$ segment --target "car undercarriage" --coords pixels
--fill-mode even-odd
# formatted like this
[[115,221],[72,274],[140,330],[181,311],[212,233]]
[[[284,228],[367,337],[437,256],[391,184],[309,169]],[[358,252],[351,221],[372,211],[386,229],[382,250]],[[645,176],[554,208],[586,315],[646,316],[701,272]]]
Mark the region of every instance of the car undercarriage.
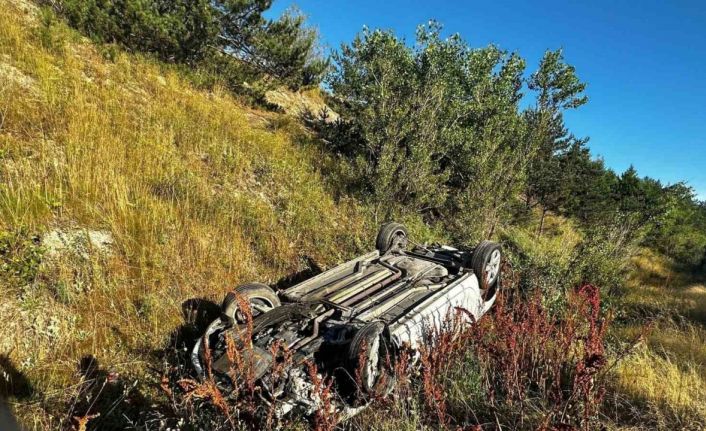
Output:
[[275,406],[278,416],[295,411],[309,416],[323,406],[314,381],[323,375],[334,376],[338,398],[334,407],[341,418],[350,417],[360,409],[360,402],[354,402],[354,397],[370,398],[389,394],[394,389],[394,360],[402,349],[414,351],[422,345],[430,332],[457,310],[472,324],[491,308],[500,284],[501,250],[498,244],[486,241],[471,249],[460,249],[439,245],[412,245],[405,227],[395,222],[382,225],[376,241],[376,250],[344,263],[296,285],[278,292],[263,284],[253,283],[240,286],[224,298],[221,317],[211,323],[192,351],[192,362],[199,377],[213,376],[225,392],[234,386],[235,372],[245,373],[257,384],[260,398],[265,406]]

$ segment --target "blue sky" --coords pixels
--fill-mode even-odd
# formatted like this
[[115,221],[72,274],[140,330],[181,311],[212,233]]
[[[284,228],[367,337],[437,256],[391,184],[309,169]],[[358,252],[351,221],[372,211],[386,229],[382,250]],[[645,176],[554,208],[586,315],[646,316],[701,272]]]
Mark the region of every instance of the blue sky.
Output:
[[549,1],[409,1],[275,0],[270,16],[276,15],[294,3],[309,16],[311,24],[319,28],[324,43],[331,49],[337,49],[341,43],[350,41],[363,27],[391,29],[411,42],[417,25],[434,18],[443,24],[446,34],[459,33],[474,47],[493,43],[506,50],[518,52],[528,61],[528,71],[534,70],[545,49],[563,48],[567,61],[575,66],[581,79],[588,83],[589,104],[567,114],[567,123],[574,135],[591,137],[589,145],[594,155],[602,157],[608,166],[621,173],[632,163],[640,173],[670,183],[684,180],[695,188],[701,199],[706,199],[706,43],[706,1]]

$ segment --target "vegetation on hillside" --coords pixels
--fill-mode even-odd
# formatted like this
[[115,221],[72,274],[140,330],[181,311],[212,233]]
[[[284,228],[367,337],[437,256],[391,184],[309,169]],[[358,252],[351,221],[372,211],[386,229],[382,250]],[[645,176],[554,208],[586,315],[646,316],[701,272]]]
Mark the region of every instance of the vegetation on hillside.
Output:
[[184,64],[197,69],[202,79],[223,81],[232,89],[244,92],[250,85],[271,79],[294,88],[317,85],[328,67],[328,62],[322,55],[316,30],[306,24],[306,17],[296,9],[289,10],[277,19],[269,20],[262,15],[271,5],[273,0],[238,0],[234,1],[190,0],[169,1],[159,0],[120,1],[92,0],[60,0],[43,2],[51,6],[71,24],[98,42],[116,43],[132,51],[150,53],[164,61]]
[[424,355],[420,375],[403,375],[397,394],[344,426],[355,429],[492,428],[541,429],[702,429],[706,425],[705,354],[706,294],[702,278],[706,255],[706,206],[686,184],[665,185],[630,170],[616,174],[590,155],[586,138],[574,137],[563,122],[563,113],[586,103],[586,85],[560,51],[548,51],[530,74],[522,57],[493,46],[475,48],[456,35],[445,38],[436,22],[419,28],[414,45],[388,31],[366,30],[332,56],[326,100],[341,117],[334,121],[324,112],[311,112],[299,119],[249,106],[257,82],[299,87],[318,83],[329,63],[318,51],[316,35],[297,11],[272,21],[262,18],[271,1],[58,1],[42,9],[21,0],[0,0],[0,307],[6,323],[0,330],[0,367],[13,381],[0,387],[27,429],[75,428],[106,429],[223,426],[244,427],[231,407],[224,409],[204,392],[179,393],[179,379],[191,376],[183,353],[226,292],[239,283],[255,280],[281,286],[370,248],[378,223],[394,218],[408,223],[417,241],[444,240],[467,246],[487,237],[503,242],[511,268],[501,306],[477,327],[439,332]]
[[[440,26],[435,22],[419,27],[413,46],[389,31],[365,30],[333,56],[334,69],[329,77],[332,104],[342,119],[319,125],[330,149],[346,157],[345,181],[349,190],[373,206],[382,219],[401,213],[421,214],[428,223],[443,223],[459,241],[492,237],[498,228],[520,224],[533,216],[535,209],[540,213],[537,235],[543,235],[545,217],[549,212],[577,220],[579,228],[590,236],[607,235],[621,242],[617,248],[640,243],[654,247],[695,269],[706,264],[706,236],[703,232],[706,207],[695,199],[694,191],[682,183],[666,186],[651,178],[640,178],[633,167],[618,175],[592,157],[586,145],[589,139],[575,137],[564,124],[563,115],[567,109],[576,109],[587,102],[586,86],[560,51],[547,51],[535,71],[526,78],[526,61],[517,54],[504,51],[493,45],[475,49],[457,35],[442,39]],[[535,99],[521,110],[520,105],[526,92]]]
[[[140,420],[141,404],[159,395],[159,376],[147,370],[161,367],[161,350],[181,347],[181,334],[189,334],[195,317],[183,318],[192,305],[219,302],[232,286],[252,279],[273,283],[316,265],[329,266],[366,249],[375,229],[356,202],[344,198],[335,200],[317,169],[326,156],[310,143],[311,138],[295,123],[280,116],[248,109],[222,88],[202,93],[191,87],[174,68],[137,56],[95,47],[47,12],[43,14],[28,4],[3,1],[0,5],[0,307],[6,323],[0,330],[0,353],[26,376],[32,387],[18,413],[29,428],[54,429],[73,426],[72,416],[80,416],[95,400],[85,398],[102,385],[94,381],[107,369],[116,375],[111,395],[98,397],[98,406],[119,400],[121,408],[111,415],[106,408],[92,426],[107,430]],[[107,232],[113,244],[103,253],[87,236],[93,232]],[[52,248],[44,239],[53,232],[64,232],[70,243]],[[82,374],[77,367],[82,358],[92,365]]]

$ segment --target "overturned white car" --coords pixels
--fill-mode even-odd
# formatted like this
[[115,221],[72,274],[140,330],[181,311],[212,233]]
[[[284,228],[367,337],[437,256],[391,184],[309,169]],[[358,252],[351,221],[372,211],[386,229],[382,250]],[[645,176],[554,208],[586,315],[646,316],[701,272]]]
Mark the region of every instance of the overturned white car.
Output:
[[[313,388],[310,372],[313,363],[320,372],[335,377],[340,400],[336,407],[345,418],[357,411],[346,400],[346,390],[369,397],[385,395],[394,388],[394,361],[401,349],[415,349],[423,342],[430,328],[437,327],[456,309],[464,309],[463,315],[471,321],[480,318],[492,305],[500,286],[501,250],[498,244],[484,240],[474,249],[463,250],[441,245],[412,245],[404,225],[389,222],[381,227],[376,242],[376,250],[333,268],[294,286],[278,292],[263,284],[253,283],[239,286],[224,299],[221,317],[212,323],[192,351],[193,366],[202,378],[207,372],[215,377],[226,393],[233,377],[233,340],[238,340],[238,357],[251,364],[249,371],[257,382],[263,403],[277,406],[277,414],[285,414],[293,410],[309,415],[321,406]],[[275,345],[284,347],[291,354],[284,370],[274,349]],[[249,304],[253,319],[246,325],[242,310],[243,300]],[[244,326],[248,325],[247,340],[243,340]],[[271,371],[277,368],[276,379]]]

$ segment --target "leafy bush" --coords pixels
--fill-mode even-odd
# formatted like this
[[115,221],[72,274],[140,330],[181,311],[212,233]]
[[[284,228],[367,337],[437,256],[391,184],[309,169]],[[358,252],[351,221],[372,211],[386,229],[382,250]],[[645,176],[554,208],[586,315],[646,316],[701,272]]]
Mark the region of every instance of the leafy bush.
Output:
[[683,184],[677,184],[666,188],[666,211],[658,218],[656,228],[648,235],[647,243],[687,267],[696,268],[706,271],[706,203],[697,201],[693,190]]
[[438,127],[442,114],[444,88],[435,88],[430,71],[422,70],[417,59],[425,55],[423,51],[414,53],[399,39],[389,32],[365,31],[349,46],[344,46],[341,53],[335,56],[336,71],[330,78],[330,85],[340,100],[343,114],[353,121],[346,123],[338,123],[336,127],[349,129],[341,132],[350,135],[350,140],[333,140],[334,150],[343,152],[351,158],[356,171],[356,183],[362,196],[368,196],[383,219],[389,218],[394,211],[403,208],[412,211],[438,207],[446,197],[443,186],[446,176],[440,165],[440,155],[443,139]]
[[[639,239],[633,238],[626,226],[616,222],[603,226],[595,226],[590,229],[582,228],[580,223],[560,216],[548,215],[543,222],[535,217],[533,223],[503,228],[500,235],[514,269],[524,274],[519,283],[522,289],[528,291],[538,290],[542,292],[545,305],[554,310],[566,307],[566,294],[578,285],[591,284],[599,287],[604,295],[602,303],[611,305],[622,292],[631,258],[635,253]],[[540,236],[536,230],[538,223],[544,223],[544,233]]]
[[417,42],[413,49],[391,32],[365,30],[334,56],[334,70],[329,78],[336,110],[346,119],[332,126],[323,125],[324,134],[332,149],[346,156],[355,168],[354,190],[364,199],[372,203],[383,218],[401,212],[422,213],[436,220],[444,214],[451,225],[465,239],[487,235],[511,200],[525,171],[522,166],[527,154],[522,135],[524,130],[522,120],[517,111],[524,64],[523,59],[492,46],[473,50],[457,34],[443,40],[439,24],[432,23],[417,29]]
[[601,288],[610,298],[619,293],[624,284],[626,279],[625,275],[627,271],[630,259],[634,255],[637,242],[631,238],[626,226],[617,225],[599,226],[590,230],[586,234],[586,238],[577,248],[570,266],[569,279],[575,283],[592,283]]

